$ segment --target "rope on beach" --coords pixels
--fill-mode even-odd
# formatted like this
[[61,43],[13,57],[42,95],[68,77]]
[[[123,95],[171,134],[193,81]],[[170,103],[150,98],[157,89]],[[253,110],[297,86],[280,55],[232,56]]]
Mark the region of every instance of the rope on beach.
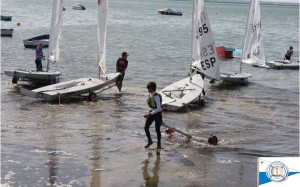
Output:
[[193,115],[200,117],[202,116],[198,114],[192,112],[188,105],[189,104],[185,104],[187,111]]

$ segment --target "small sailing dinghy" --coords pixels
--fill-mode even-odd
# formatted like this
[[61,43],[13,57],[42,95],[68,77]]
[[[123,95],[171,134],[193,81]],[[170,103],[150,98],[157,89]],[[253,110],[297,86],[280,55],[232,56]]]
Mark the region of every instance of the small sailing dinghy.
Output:
[[[265,57],[263,45],[262,41],[261,24],[260,9],[260,5],[259,0],[251,0],[248,16],[244,39],[242,54],[240,65],[240,69],[239,73],[220,73],[220,77],[223,82],[233,83],[237,83],[242,85],[248,82],[248,78],[252,75],[249,73],[242,72],[242,68],[243,64],[247,64],[251,65],[255,67],[261,67],[268,68],[265,63]],[[200,69],[198,64],[196,69]],[[193,67],[195,67],[195,63],[194,65]]]
[[5,29],[1,28],[1,36],[5,36],[12,37],[14,29]]
[[62,6],[63,0],[53,0],[52,16],[50,34],[49,49],[49,53],[47,56],[47,64],[46,71],[26,70],[20,70],[22,69],[14,70],[10,70],[4,71],[5,75],[12,77],[13,77],[12,81],[15,85],[19,79],[21,79],[33,82],[50,84],[54,83],[58,80],[59,76],[61,73],[58,71],[49,71],[49,69],[50,61],[54,63],[58,61],[60,52],[59,47],[60,42],[61,38],[62,28],[63,10]]
[[251,77],[251,73],[243,73],[242,71],[242,67],[243,63],[251,65],[255,67],[258,67],[269,68],[265,63],[265,57],[263,44],[262,39],[262,35],[260,9],[260,1],[258,0],[251,0],[250,5],[245,33],[242,54],[242,58],[240,64],[240,71],[239,73],[231,74],[221,74],[221,79],[222,77],[223,82],[236,82],[242,84],[248,82],[248,78]]
[[[219,74],[219,68],[217,56],[216,49],[211,29],[207,15],[204,6],[204,0],[194,0],[193,3],[192,31],[191,44],[191,56],[190,71],[193,63],[197,63],[203,72],[207,75],[218,80],[220,79]],[[190,73],[190,77],[185,78],[170,85],[161,90],[160,93],[162,96],[162,107],[167,110],[176,111],[181,109],[185,107],[199,97],[199,101],[203,91],[203,80],[202,75],[198,74],[197,75],[195,71]],[[206,53],[202,53],[203,50],[206,50]]]
[[[33,97],[42,98],[47,100],[51,100],[58,99],[65,97],[78,96],[82,95],[87,94],[89,95],[89,99],[93,101],[97,98],[95,91],[102,89],[115,84],[116,79],[119,77],[120,73],[112,73],[106,74],[106,38],[107,18],[108,4],[107,0],[98,1],[98,42],[99,48],[98,46],[99,73],[98,78],[81,78],[51,85],[32,90],[27,90],[21,87],[21,93]],[[102,71],[104,75],[100,75],[100,71]]]
[[213,34],[208,17],[205,7],[204,1],[196,1],[197,5],[194,9],[193,30],[192,35],[193,39],[192,56],[192,68],[194,71],[196,66],[198,73],[202,74],[204,79],[204,76],[208,77],[209,79],[220,80],[220,76],[219,63],[218,54],[216,48],[217,48],[214,39]]
[[299,69],[299,61],[282,60],[281,60],[274,60],[276,61],[271,61],[267,62],[267,66],[268,64],[270,68],[277,69],[291,69],[295,70]]
[[49,46],[50,39],[50,35],[48,34],[43,34],[45,35],[41,35],[27,39],[24,39],[23,42],[25,48],[36,48],[39,43],[42,43],[45,48]]

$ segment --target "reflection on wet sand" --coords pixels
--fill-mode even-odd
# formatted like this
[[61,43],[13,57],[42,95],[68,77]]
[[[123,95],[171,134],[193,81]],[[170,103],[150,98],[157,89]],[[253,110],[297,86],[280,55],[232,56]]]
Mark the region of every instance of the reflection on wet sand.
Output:
[[90,171],[91,173],[91,177],[90,186],[93,187],[100,187],[101,185],[101,174],[99,170],[102,167],[101,162],[101,153],[102,143],[101,139],[102,139],[101,135],[98,133],[102,131],[99,129],[99,125],[96,125],[96,129],[92,131],[92,145],[91,149],[92,149],[91,167]]
[[59,163],[59,156],[56,151],[51,151],[48,153],[49,157],[48,163],[49,169],[49,182],[51,186],[56,184],[57,182],[58,165]]
[[156,160],[155,160],[152,172],[153,175],[152,178],[148,171],[148,167],[149,163],[150,160],[153,155],[153,153],[152,152],[148,152],[148,157],[144,162],[143,161],[144,165],[142,168],[142,174],[145,181],[145,185],[148,187],[156,187],[158,186],[159,178],[159,172],[160,166],[159,168],[160,162],[160,155],[158,152],[156,155]]
[[[57,177],[58,172],[58,168],[59,162],[60,157],[58,151],[58,146],[59,142],[57,140],[57,128],[53,127],[49,127],[51,128],[47,128],[46,133],[44,136],[46,139],[46,144],[47,148],[46,149],[48,153],[48,159],[47,164],[49,168],[49,182],[51,186],[57,184],[58,180],[58,175]],[[52,125],[55,126],[55,124]],[[52,115],[51,116],[52,118]]]

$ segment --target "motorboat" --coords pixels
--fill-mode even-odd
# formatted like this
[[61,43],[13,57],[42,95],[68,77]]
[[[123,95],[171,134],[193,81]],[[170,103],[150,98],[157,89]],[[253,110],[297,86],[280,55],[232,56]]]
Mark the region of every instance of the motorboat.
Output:
[[217,52],[217,56],[220,58],[231,58],[240,57],[242,53],[242,50],[240,49],[232,48],[221,46],[217,47],[216,48]]
[[6,36],[11,37],[13,33],[13,30],[15,29],[1,29],[1,36]]
[[160,14],[167,15],[175,15],[182,16],[182,12],[176,9],[172,8],[166,8],[158,10],[159,15]]
[[36,48],[39,42],[41,42],[43,45],[43,47],[48,47],[49,43],[49,39],[50,35],[48,34],[43,35],[38,36],[28,39],[24,39],[23,41],[25,48]]
[[1,15],[1,20],[6,21],[11,21],[12,17],[13,16],[5,16]]
[[78,3],[74,4],[72,7],[72,9],[77,10],[85,10],[86,8],[82,5]]

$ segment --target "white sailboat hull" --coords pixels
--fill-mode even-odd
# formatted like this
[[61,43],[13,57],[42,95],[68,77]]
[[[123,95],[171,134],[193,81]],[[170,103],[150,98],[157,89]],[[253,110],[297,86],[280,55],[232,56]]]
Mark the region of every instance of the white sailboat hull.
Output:
[[47,86],[32,90],[21,89],[21,93],[25,95],[32,96],[30,97],[42,98],[46,100],[54,100],[60,98],[62,98],[68,96],[79,96],[83,94],[88,94],[106,87],[114,83],[118,77],[120,73],[109,73],[111,74],[107,74],[107,79],[105,80],[100,79],[96,78],[82,78],[74,80],[59,83]]
[[275,61],[271,61],[267,62],[267,66],[268,64],[270,68],[279,69],[299,69],[299,61],[295,61],[283,60],[277,60]]
[[192,80],[190,82],[190,77],[185,78],[170,85],[161,90],[160,93],[162,97],[162,108],[166,110],[172,111],[176,111],[181,109],[201,95],[203,88],[203,80],[201,76],[202,75],[197,74],[192,76]]
[[221,73],[220,75],[221,79],[223,82],[232,83],[242,83],[240,84],[246,83],[248,82],[248,78],[252,76],[251,75],[250,73],[235,73],[231,74],[227,73]]
[[4,71],[4,74],[10,77],[12,77],[16,79],[22,79],[27,80],[33,82],[49,82],[47,81],[54,83],[58,80],[59,76],[61,73],[57,71],[50,71],[46,72],[42,71],[22,70],[6,70],[8,71]]

